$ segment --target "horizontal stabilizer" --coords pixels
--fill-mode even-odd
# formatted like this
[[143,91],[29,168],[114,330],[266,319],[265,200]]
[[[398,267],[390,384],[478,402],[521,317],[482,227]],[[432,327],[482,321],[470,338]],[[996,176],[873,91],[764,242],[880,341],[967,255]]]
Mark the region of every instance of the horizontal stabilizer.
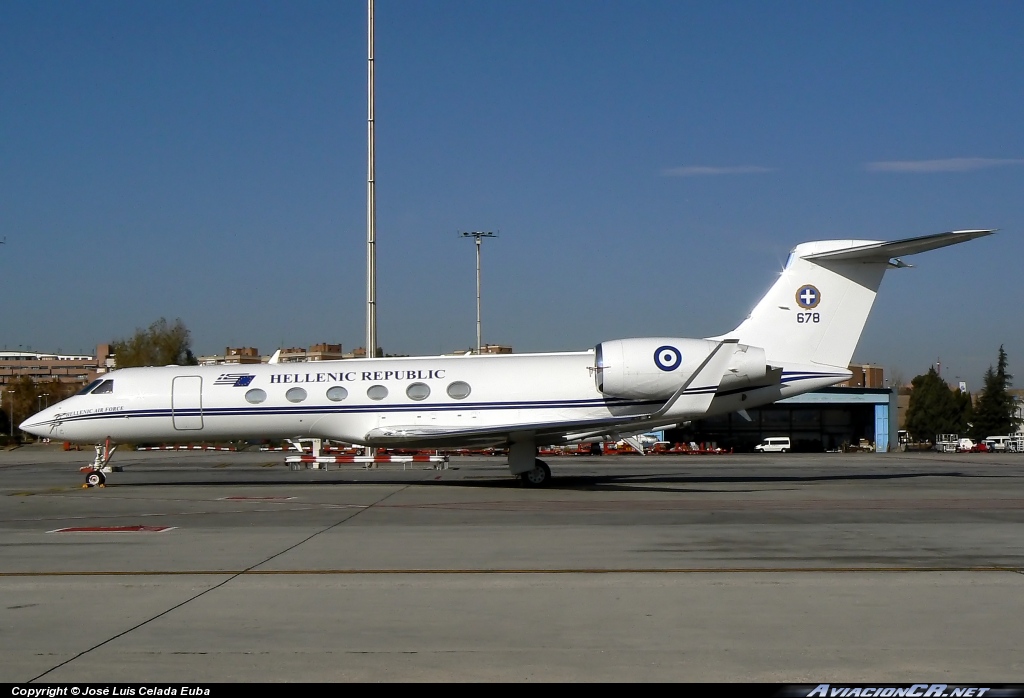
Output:
[[803,255],[803,259],[814,260],[859,261],[866,262],[886,262],[890,259],[932,250],[978,238],[992,234],[996,230],[963,230],[923,236],[888,242],[878,242],[827,252]]

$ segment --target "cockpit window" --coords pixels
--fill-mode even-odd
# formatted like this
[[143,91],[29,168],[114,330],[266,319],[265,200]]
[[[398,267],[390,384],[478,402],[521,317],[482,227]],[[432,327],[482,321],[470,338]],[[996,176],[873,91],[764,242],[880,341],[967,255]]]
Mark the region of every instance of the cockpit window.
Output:
[[77,395],[83,395],[87,394],[93,390],[96,386],[103,382],[101,378],[93,381],[88,384],[77,393]]
[[103,380],[90,394],[108,394],[113,393],[114,389],[114,380]]

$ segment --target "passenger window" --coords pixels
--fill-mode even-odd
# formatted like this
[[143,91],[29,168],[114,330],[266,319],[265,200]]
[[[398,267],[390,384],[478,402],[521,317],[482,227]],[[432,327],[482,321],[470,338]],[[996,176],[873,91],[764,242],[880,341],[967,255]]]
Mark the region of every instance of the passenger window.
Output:
[[308,393],[303,388],[295,387],[288,390],[285,395],[286,399],[294,403],[300,402],[306,399]]
[[91,391],[98,385],[103,382],[102,379],[96,379],[84,387],[75,394],[79,395],[83,395],[87,394]]
[[406,391],[407,395],[410,399],[418,401],[426,399],[430,394],[430,387],[424,383],[418,382],[409,385]]
[[386,387],[382,385],[373,385],[367,391],[367,396],[373,400],[382,400],[388,395],[388,391]]
[[245,399],[252,404],[259,404],[266,400],[267,394],[263,389],[255,388],[246,392]]
[[348,394],[347,389],[341,386],[333,386],[326,391],[327,398],[333,401],[341,401],[347,398]]
[[90,394],[109,394],[113,393],[114,389],[114,384],[113,380],[103,380]]
[[447,386],[447,394],[454,399],[463,399],[469,396],[471,392],[471,388],[469,384],[463,381],[456,381]]

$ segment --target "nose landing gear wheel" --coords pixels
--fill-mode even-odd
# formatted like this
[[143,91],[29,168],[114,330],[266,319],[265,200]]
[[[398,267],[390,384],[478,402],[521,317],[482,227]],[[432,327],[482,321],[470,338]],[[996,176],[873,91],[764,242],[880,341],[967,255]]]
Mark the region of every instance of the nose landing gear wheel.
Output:
[[551,472],[549,467],[544,461],[537,459],[535,462],[535,467],[531,470],[520,474],[522,486],[534,488],[549,486],[551,479]]
[[85,481],[87,487],[101,487],[105,486],[105,475],[99,471],[91,471],[86,476]]

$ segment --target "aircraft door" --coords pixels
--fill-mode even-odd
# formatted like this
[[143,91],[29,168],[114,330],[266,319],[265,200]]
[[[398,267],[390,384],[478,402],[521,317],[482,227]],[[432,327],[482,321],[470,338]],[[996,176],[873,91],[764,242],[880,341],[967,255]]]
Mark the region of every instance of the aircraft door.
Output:
[[172,384],[172,416],[174,428],[178,430],[201,430],[203,426],[202,405],[202,378],[198,376],[180,376],[174,378]]

